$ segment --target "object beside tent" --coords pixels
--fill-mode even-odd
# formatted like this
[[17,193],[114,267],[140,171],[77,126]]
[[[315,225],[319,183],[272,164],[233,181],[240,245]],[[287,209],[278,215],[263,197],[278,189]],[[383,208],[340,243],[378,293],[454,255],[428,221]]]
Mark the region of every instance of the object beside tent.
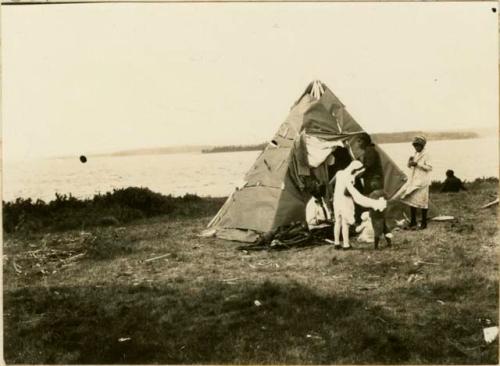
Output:
[[[305,207],[311,196],[311,184],[317,182],[326,185],[326,199],[332,195],[328,174],[328,160],[332,150],[341,146],[348,149],[353,159],[360,157],[361,151],[356,151],[352,143],[356,137],[365,132],[348,112],[340,101],[326,85],[318,81],[313,81],[307,88],[291,109],[288,116],[245,176],[243,185],[235,190],[209,224],[208,228],[215,231],[215,236],[223,239],[247,242],[255,242],[262,234],[297,221],[305,222]],[[398,192],[406,180],[406,176],[380,147],[376,147],[381,159],[384,175],[383,180],[385,193],[390,198]],[[394,202],[389,204],[386,213],[390,224],[403,217],[401,204]]]

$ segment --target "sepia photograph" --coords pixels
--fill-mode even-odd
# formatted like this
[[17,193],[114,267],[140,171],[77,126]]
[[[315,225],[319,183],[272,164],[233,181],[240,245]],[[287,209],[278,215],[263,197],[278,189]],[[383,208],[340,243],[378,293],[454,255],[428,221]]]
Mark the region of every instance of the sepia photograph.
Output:
[[242,364],[265,365],[400,364],[498,364],[499,43],[498,2],[93,2],[4,0],[1,15],[2,194],[3,356],[4,364]]

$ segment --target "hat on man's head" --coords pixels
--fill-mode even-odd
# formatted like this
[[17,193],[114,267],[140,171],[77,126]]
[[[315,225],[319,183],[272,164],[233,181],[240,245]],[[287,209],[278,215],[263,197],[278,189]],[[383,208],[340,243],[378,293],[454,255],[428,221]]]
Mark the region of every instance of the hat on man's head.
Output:
[[413,140],[412,145],[418,145],[425,146],[426,144],[426,138],[422,135],[417,135],[419,136],[415,136]]
[[363,133],[358,136],[359,141],[360,140],[364,142],[363,143],[367,144],[371,144],[372,142],[370,135],[366,133]]

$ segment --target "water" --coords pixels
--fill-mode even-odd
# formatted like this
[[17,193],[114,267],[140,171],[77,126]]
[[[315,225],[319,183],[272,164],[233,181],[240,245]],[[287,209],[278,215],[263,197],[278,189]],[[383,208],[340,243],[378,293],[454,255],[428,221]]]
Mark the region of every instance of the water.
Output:
[[[18,197],[48,200],[54,199],[56,193],[70,193],[79,198],[90,197],[97,193],[103,193],[113,189],[131,186],[147,187],[154,191],[165,194],[180,195],[192,193],[202,196],[228,196],[240,182],[257,157],[260,151],[208,154],[181,154],[91,158],[83,165],[78,158],[29,161],[18,163],[4,162],[3,191],[3,200],[10,201]],[[446,169],[453,169],[458,177],[468,180],[472,180],[478,177],[498,176],[498,140],[494,138],[446,141],[431,141],[428,145],[434,167],[432,174],[433,180],[443,180]],[[412,151],[410,143],[380,145],[404,171],[408,157]]]

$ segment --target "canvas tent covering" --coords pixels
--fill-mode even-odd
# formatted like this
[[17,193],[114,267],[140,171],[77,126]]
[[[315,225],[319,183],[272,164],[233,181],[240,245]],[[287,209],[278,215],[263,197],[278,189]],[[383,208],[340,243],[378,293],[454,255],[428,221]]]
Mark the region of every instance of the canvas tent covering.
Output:
[[[245,176],[243,185],[235,190],[209,224],[209,228],[215,231],[216,236],[223,239],[250,242],[254,242],[260,235],[283,225],[305,220],[305,207],[311,196],[308,186],[313,180],[326,184],[329,180],[327,163],[332,150],[340,146],[347,147],[353,158],[359,158],[361,151],[355,151],[354,140],[363,130],[347,111],[341,101],[322,82],[314,81],[308,85],[305,91],[291,109],[288,116]],[[400,189],[406,180],[406,176],[388,156],[377,146],[384,174],[383,180],[385,193],[390,198]],[[398,204],[388,205],[388,218],[394,220],[403,216]],[[332,196],[331,188],[327,185],[327,200]]]

